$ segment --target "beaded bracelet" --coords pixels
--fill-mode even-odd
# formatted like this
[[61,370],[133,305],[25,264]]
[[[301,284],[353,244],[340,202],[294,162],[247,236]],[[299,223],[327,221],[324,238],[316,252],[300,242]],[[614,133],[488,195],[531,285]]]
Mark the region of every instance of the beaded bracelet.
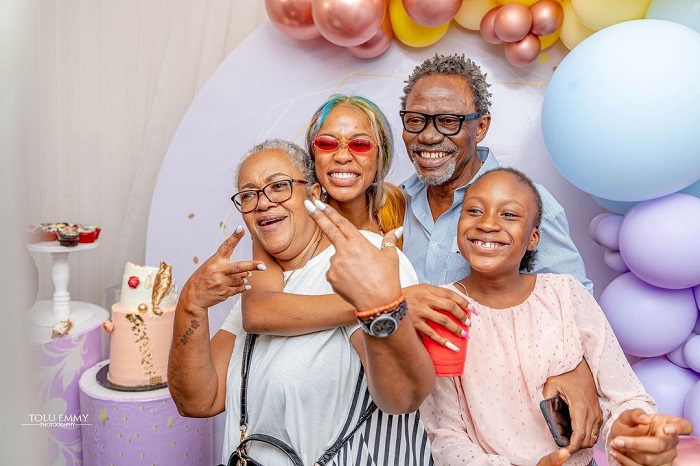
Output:
[[364,319],[396,309],[405,299],[405,295],[403,291],[402,291],[399,297],[394,301],[384,306],[382,306],[365,311],[355,310],[355,316],[360,319]]

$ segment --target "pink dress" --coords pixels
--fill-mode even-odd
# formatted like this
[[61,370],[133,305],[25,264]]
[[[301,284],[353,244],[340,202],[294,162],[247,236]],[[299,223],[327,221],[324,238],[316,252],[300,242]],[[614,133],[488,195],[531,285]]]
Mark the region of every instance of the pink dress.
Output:
[[[477,308],[479,316],[473,316],[464,375],[460,377],[439,377],[434,390],[421,407],[421,415],[432,444],[435,466],[536,465],[539,459],[557,448],[539,407],[546,378],[573,370],[585,356],[595,378],[604,419],[603,434],[605,444],[609,445],[608,433],[615,418],[625,409],[640,408],[650,413],[655,411],[655,402],[645,391],[629,364],[599,305],[583,286],[573,276],[560,274],[539,274],[531,295],[520,305],[504,309],[492,309],[481,305],[468,298]],[[584,466],[590,463],[593,456],[592,448],[578,451],[568,459],[567,465]],[[462,294],[459,289],[450,284],[444,287]]]

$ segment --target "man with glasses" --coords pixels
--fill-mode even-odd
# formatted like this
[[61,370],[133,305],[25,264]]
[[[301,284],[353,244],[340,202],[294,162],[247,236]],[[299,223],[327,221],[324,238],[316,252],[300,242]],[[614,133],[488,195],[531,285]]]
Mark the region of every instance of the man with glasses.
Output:
[[[400,114],[403,126],[403,139],[409,157],[417,172],[402,184],[406,202],[403,251],[410,260],[423,284],[413,288],[423,291],[407,290],[406,299],[416,329],[445,345],[444,339],[431,330],[425,321],[444,322],[434,309],[451,309],[458,298],[456,294],[433,285],[452,283],[468,275],[471,268],[457,248],[457,226],[467,185],[487,171],[500,166],[490,148],[477,146],[487,134],[491,119],[489,85],[479,67],[464,55],[437,56],[428,59],[414,69],[403,90]],[[566,273],[574,276],[592,292],[592,283],[586,276],[584,263],[568,233],[568,222],[563,208],[543,186],[537,185],[543,204],[540,241],[533,273]],[[576,370],[547,380],[542,392],[549,397],[562,392],[570,405],[574,430],[571,441],[571,450],[593,446],[602,418],[594,382],[588,365],[583,360]]]

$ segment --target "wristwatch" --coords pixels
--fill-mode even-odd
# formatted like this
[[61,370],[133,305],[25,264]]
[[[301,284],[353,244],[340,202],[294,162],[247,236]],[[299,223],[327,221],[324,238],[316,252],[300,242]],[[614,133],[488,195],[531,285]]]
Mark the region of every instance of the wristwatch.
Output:
[[385,338],[393,334],[398,328],[400,322],[406,314],[407,310],[406,300],[403,300],[395,309],[369,317],[364,319],[358,318],[360,324],[363,331],[371,336],[379,338]]

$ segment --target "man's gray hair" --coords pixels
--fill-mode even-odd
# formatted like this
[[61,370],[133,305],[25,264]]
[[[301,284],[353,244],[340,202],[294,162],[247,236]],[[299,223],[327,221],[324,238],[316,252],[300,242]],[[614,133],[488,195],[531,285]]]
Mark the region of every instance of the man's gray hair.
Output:
[[453,75],[460,76],[466,79],[471,89],[478,112],[483,115],[490,113],[490,98],[492,94],[487,90],[490,86],[486,80],[486,74],[481,72],[480,67],[474,63],[470,58],[465,58],[464,54],[460,55],[456,54],[447,56],[436,54],[434,57],[427,59],[421,64],[414,68],[413,72],[405,82],[406,84],[403,90],[403,95],[401,98],[401,108],[405,111],[407,97],[410,93],[418,79],[427,75]]
[[314,163],[305,150],[297,144],[281,139],[270,139],[256,145],[246,152],[240,159],[234,175],[236,186],[238,190],[238,181],[241,165],[251,156],[258,153],[266,151],[280,151],[286,153],[289,157],[292,164],[302,172],[303,179],[307,181],[307,192],[310,192],[313,184],[317,182],[315,171]]

